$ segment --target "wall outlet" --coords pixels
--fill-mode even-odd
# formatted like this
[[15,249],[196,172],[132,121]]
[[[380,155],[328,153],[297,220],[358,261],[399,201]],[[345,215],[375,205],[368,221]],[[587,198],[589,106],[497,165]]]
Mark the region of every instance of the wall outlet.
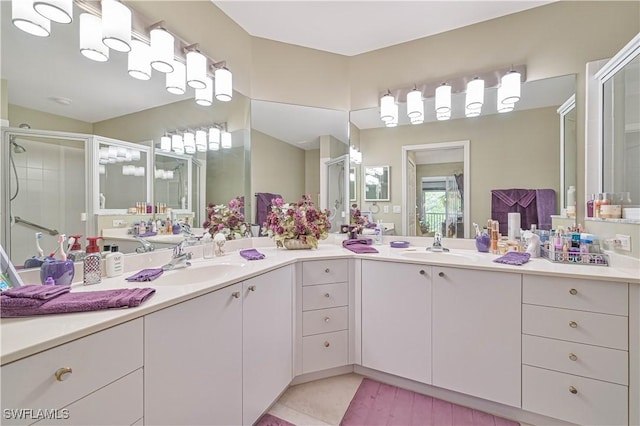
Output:
[[631,251],[631,237],[628,235],[616,234],[616,235],[615,239],[619,242],[616,244],[616,248],[620,250],[627,251]]
[[389,213],[389,207],[388,205],[384,205],[383,208],[383,213]]
[[112,223],[113,227],[115,228],[124,226],[124,220],[113,220]]
[[399,205],[394,205],[393,208],[393,213],[399,214],[400,212],[401,214],[401,206]]

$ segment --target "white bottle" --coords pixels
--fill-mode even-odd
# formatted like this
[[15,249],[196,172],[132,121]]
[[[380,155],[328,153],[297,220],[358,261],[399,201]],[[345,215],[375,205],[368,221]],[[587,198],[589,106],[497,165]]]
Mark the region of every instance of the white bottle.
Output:
[[124,254],[118,251],[118,246],[114,245],[111,248],[111,253],[107,254],[105,258],[106,267],[106,271],[107,277],[115,277],[120,275],[123,273],[124,259]]
[[374,243],[377,245],[381,245],[382,243],[382,232],[383,234],[382,227],[380,221],[378,221],[375,228]]

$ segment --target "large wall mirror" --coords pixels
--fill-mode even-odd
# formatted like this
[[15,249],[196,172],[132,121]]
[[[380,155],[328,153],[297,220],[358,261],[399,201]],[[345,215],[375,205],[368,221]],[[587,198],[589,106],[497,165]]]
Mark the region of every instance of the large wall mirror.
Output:
[[[2,244],[11,248],[11,260],[17,265],[22,265],[25,259],[35,254],[34,227],[14,220],[15,216],[68,235],[73,233],[85,236],[100,233],[102,228],[109,226],[117,219],[102,220],[94,214],[135,207],[135,202],[165,202],[178,211],[190,211],[196,227],[203,223],[208,202],[225,203],[237,196],[244,196],[250,210],[251,197],[247,197],[250,183],[250,105],[247,97],[235,91],[231,102],[214,101],[211,107],[195,105],[193,89],[188,88],[184,96],[171,94],[165,90],[165,75],[153,70],[151,80],[141,81],[127,75],[127,54],[112,51],[108,62],[98,63],[86,58],[79,53],[78,27],[80,8],[74,8],[74,22],[69,25],[54,25],[50,36],[45,38],[31,36],[16,28],[11,22],[11,2],[0,2],[1,11],[2,91],[6,97],[9,125],[16,135],[15,142],[25,148],[26,152],[12,153],[19,175],[11,174],[9,151],[3,144],[2,157],[2,187],[7,181],[15,192],[17,183],[21,187],[19,195],[13,201],[3,197],[2,228]],[[42,166],[42,158],[54,159],[48,154],[55,144],[57,150],[65,150],[55,167],[83,175],[67,180],[64,190],[37,189],[48,186],[41,182],[39,187],[32,183],[32,190],[54,194],[61,191],[58,209],[70,220],[53,220],[58,214],[41,218],[39,214],[27,214],[30,179],[21,168],[23,160],[39,166],[42,176],[49,174]],[[225,128],[232,134],[232,147],[214,151],[198,152],[177,164],[174,158],[164,158],[159,151],[160,137],[167,133],[198,129],[213,124]],[[122,141],[129,148],[140,146],[141,158],[137,163],[106,163],[101,178],[102,189],[84,189],[87,173],[94,173],[93,156],[85,155],[94,134],[103,139]],[[148,194],[123,184],[140,178],[140,167],[144,167],[145,178],[152,179],[157,192]],[[157,159],[163,171],[173,171],[173,178],[167,179],[171,173],[156,176],[153,165]],[[131,189],[130,200],[120,200],[124,187]],[[133,217],[122,216],[116,222],[133,223]],[[137,167],[132,176],[130,166],[123,170],[124,165]],[[19,129],[21,123],[32,128]],[[104,198],[101,209],[100,192]],[[70,142],[59,142],[65,138]]]
[[[491,190],[514,188],[537,189],[553,189],[556,193],[556,215],[560,208],[561,176],[560,158],[560,123],[557,110],[575,91],[575,75],[568,75],[552,78],[525,82],[522,86],[521,98],[514,111],[502,114],[496,113],[496,88],[485,90],[485,105],[479,117],[465,118],[463,94],[454,94],[452,98],[453,119],[436,122],[433,110],[433,99],[424,101],[427,120],[423,124],[411,125],[406,117],[406,107],[400,104],[400,122],[397,127],[385,128],[379,116],[379,107],[350,112],[351,142],[362,154],[362,164],[390,164],[390,196],[388,201],[368,201],[363,194],[357,194],[357,202],[365,210],[374,212],[374,220],[394,224],[395,234],[432,236],[435,230],[446,236],[469,237],[472,223],[484,224],[491,215]],[[428,145],[448,144],[468,140],[467,158],[464,150],[440,149],[430,150]],[[402,175],[412,169],[415,173],[410,177]],[[468,195],[468,205],[462,203],[464,194]],[[416,167],[407,167],[408,158]],[[471,179],[468,187],[464,186],[465,179]],[[416,193],[412,199],[406,195]],[[465,177],[465,167],[469,170]]]

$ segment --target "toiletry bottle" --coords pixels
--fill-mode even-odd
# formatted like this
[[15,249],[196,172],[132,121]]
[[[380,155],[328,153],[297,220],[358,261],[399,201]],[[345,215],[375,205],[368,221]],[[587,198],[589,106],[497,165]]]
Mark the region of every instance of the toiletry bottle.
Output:
[[123,272],[124,254],[118,251],[118,245],[111,245],[111,253],[105,257],[106,271],[106,275],[109,277],[113,277],[121,275]]
[[587,217],[591,218],[594,217],[594,210],[595,194],[591,194],[590,197],[591,197],[590,200],[587,201],[586,207],[586,211]]
[[68,253],[68,258],[75,262],[79,262],[83,260],[86,252],[82,248],[80,241],[81,235],[73,235],[70,237],[75,239]]
[[382,226],[380,222],[378,221],[375,228],[374,243],[377,245],[381,245],[382,243]]
[[97,239],[102,239],[102,237],[87,237],[88,242],[89,242],[86,248],[86,254],[83,262],[83,270],[84,274],[83,283],[85,285],[97,284],[101,282],[102,272],[102,258],[100,252],[100,248],[97,243]]
[[167,234],[172,234],[172,226],[170,217],[167,217],[165,224],[166,227],[165,230]]
[[596,218],[600,218],[600,209],[602,202],[602,195],[604,194],[597,194],[597,196],[594,201],[594,217]]

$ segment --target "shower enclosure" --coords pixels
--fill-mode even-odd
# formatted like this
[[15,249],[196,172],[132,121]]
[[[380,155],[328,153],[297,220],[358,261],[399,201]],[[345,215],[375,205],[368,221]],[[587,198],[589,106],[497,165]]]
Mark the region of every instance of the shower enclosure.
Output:
[[340,225],[349,223],[349,179],[349,155],[344,155],[326,162],[328,183],[327,188],[327,207],[330,212],[331,232],[334,233],[340,231]]

